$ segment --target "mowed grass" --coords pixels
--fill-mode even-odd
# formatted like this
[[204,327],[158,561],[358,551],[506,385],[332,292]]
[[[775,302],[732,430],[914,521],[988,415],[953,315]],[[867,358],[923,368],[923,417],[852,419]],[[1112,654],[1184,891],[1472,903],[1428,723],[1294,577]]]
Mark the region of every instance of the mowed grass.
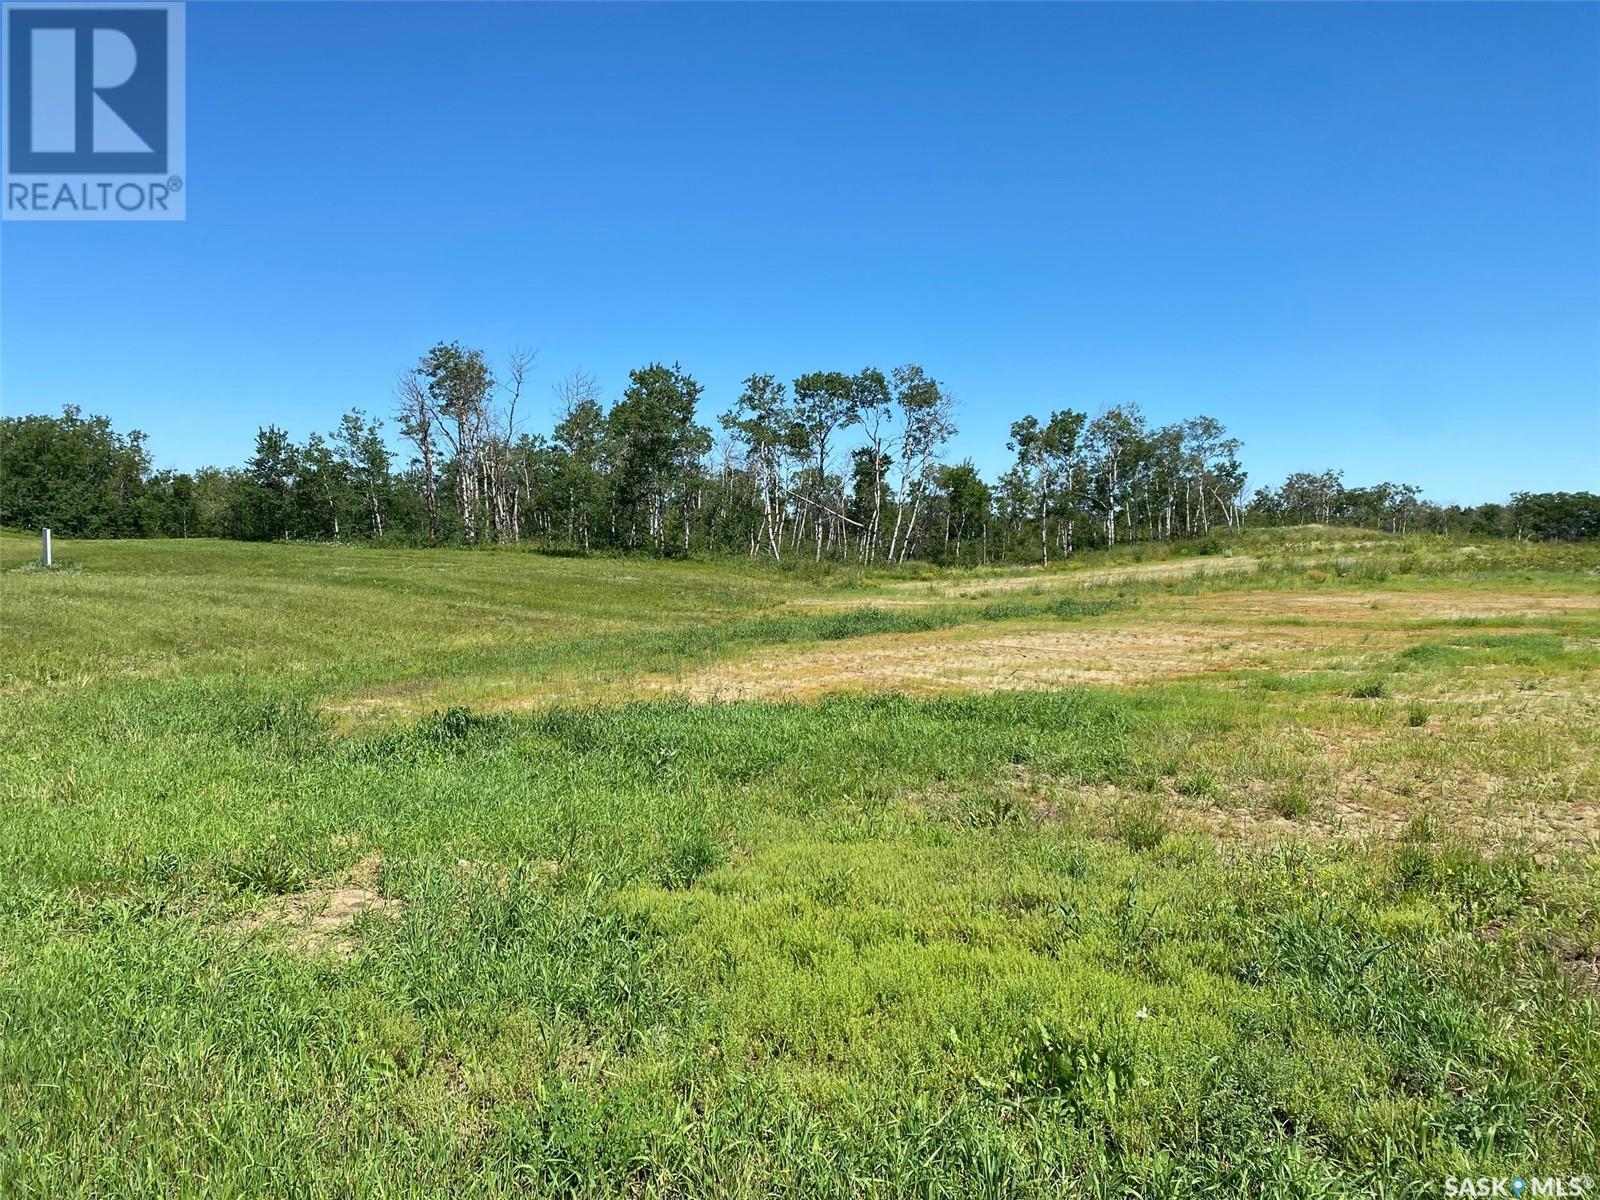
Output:
[[[1001,1196],[1438,1194],[1447,1175],[1589,1175],[1600,1160],[1600,866],[1593,852],[1600,601],[1593,551],[1477,550],[1384,539],[1356,548],[1324,531],[1252,542],[1266,570],[1075,585],[1071,568],[1020,586],[700,564],[212,543],[63,543],[57,573],[24,570],[32,542],[0,539],[0,1196]],[[1235,592],[1304,622],[1323,619],[1285,601],[1354,589],[1460,597],[1434,616],[1398,602],[1304,660],[1122,686],[912,695],[869,690],[803,703],[635,698],[638,676],[673,676],[781,647],[846,647],[967,630],[1138,632]],[[1457,617],[1487,597],[1528,597],[1531,610]],[[1222,608],[1218,641],[1241,636]]]

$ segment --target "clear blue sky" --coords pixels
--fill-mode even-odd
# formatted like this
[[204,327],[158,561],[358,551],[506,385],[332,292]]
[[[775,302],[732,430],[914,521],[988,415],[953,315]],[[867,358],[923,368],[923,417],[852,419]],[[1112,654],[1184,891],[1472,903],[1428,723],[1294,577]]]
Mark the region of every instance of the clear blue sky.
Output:
[[328,430],[349,405],[387,412],[394,375],[437,339],[540,350],[534,427],[543,427],[553,380],[582,364],[615,396],[632,365],[678,359],[707,386],[705,419],[727,406],[745,374],[922,362],[961,397],[959,455],[1000,468],[1007,424],[1022,413],[1136,401],[1157,421],[1208,412],[1244,439],[1254,486],[1294,469],[1342,466],[1351,482],[1414,480],[1439,501],[1499,498],[1512,489],[1600,489],[1600,5],[587,6],[190,3],[188,17],[188,222],[7,224],[0,231],[0,407],[10,414],[76,404],[149,432],[158,466],[240,462],[259,423]]

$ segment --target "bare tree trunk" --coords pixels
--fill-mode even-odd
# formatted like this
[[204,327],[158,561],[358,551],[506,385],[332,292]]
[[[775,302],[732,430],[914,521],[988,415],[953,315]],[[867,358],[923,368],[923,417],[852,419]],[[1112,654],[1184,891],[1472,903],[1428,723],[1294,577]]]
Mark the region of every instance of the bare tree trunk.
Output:
[[781,531],[778,527],[778,519],[775,514],[776,505],[772,489],[774,466],[770,462],[764,471],[762,490],[763,496],[765,530],[767,534],[769,545],[775,561],[781,561],[780,543],[781,539]]
[[904,503],[906,487],[903,480],[896,497],[896,518],[887,558],[888,562],[893,563],[896,559],[897,550],[899,546],[902,521],[905,512]]
[[909,553],[916,526],[916,522],[920,508],[921,493],[920,489],[913,498],[913,504],[911,513],[907,523],[906,536],[901,548],[899,562],[904,563]]

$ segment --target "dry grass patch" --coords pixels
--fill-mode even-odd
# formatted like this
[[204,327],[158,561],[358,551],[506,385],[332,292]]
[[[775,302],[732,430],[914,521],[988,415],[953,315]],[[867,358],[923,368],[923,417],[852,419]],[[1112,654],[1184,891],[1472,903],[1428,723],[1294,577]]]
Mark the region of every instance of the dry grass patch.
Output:
[[[1354,669],[1359,663],[1333,661],[1328,655],[1394,652],[1426,638],[1425,627],[1399,628],[1401,622],[1535,614],[1600,612],[1600,599],[1585,596],[1484,591],[1330,591],[1239,593],[1199,596],[1064,628],[1013,623],[908,634],[876,634],[818,646],[773,649],[692,672],[680,679],[638,680],[644,692],[677,691],[697,700],[812,698],[843,690],[893,690],[925,696],[966,689],[993,690],[1129,684],[1260,669],[1294,672],[1310,668]],[[1150,567],[1186,567],[1189,563],[1157,563]]]
[[1583,995],[1600,999],[1600,957],[1579,955],[1575,957],[1565,957],[1560,960],[1562,970],[1576,991]]
[[[1184,753],[1185,771],[1115,783],[1086,782],[1024,766],[1010,768],[994,785],[965,792],[918,794],[907,801],[913,811],[930,811],[962,824],[989,823],[995,818],[1086,823],[1099,833],[1122,836],[1123,826],[1162,824],[1174,831],[1194,831],[1227,843],[1274,845],[1297,841],[1355,843],[1400,841],[1419,816],[1449,836],[1492,853],[1527,848],[1541,861],[1593,851],[1600,842],[1600,793],[1593,759],[1576,755],[1534,778],[1525,778],[1492,747],[1479,761],[1466,758],[1453,746],[1441,762],[1423,731],[1394,731],[1362,725],[1316,726],[1292,724],[1259,730],[1237,745],[1196,745]],[[1453,736],[1471,738],[1471,729],[1459,729]]]
[[1349,590],[1333,587],[1299,592],[1276,591],[1210,594],[1184,598],[1184,607],[1190,611],[1244,619],[1296,617],[1312,622],[1339,625],[1393,625],[1397,620],[1453,622],[1465,619],[1523,616],[1600,614],[1600,595],[1491,589]]
[[919,634],[874,635],[824,647],[773,652],[696,671],[679,681],[659,681],[658,688],[682,692],[699,701],[790,698],[807,700],[838,691],[882,690],[929,696],[951,691],[1059,688],[1080,685],[1123,685],[1272,665],[1276,656],[1302,649],[1308,641],[1296,631],[1266,628],[1236,631],[1220,637],[1216,627],[1172,624],[1142,624],[1110,628],[1082,625],[1067,629],[1019,629],[1001,634],[993,627],[978,632],[962,628]]
[[[1521,758],[1515,745],[1486,742],[1465,718],[1445,712],[1435,728],[1392,728],[1386,725],[1343,724],[1336,727],[1303,727],[1295,730],[1295,753],[1310,806],[1293,824],[1332,837],[1395,839],[1421,814],[1454,837],[1491,851],[1515,846],[1532,848],[1541,859],[1559,852],[1586,852],[1600,842],[1600,805],[1593,754],[1581,745],[1553,746],[1548,761],[1534,765]],[[1222,810],[1214,823],[1220,831],[1238,834],[1262,827],[1264,808],[1270,809],[1283,783],[1254,780],[1243,787],[1250,802],[1242,808]],[[1283,828],[1276,819],[1265,818],[1265,831],[1275,838]],[[1519,733],[1536,738],[1538,733],[1525,729]]]
[[1034,568],[1014,573],[936,581],[904,581],[888,585],[891,590],[921,592],[930,597],[955,598],[1007,592],[1140,582],[1152,580],[1178,579],[1207,574],[1233,574],[1256,571],[1260,560],[1250,556],[1194,558],[1135,564],[1120,567],[1053,571]]

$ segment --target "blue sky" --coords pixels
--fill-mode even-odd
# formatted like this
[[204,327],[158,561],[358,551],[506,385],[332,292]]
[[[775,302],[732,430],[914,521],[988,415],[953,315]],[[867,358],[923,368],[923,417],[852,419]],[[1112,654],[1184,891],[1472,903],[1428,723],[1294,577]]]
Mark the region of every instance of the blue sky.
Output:
[[632,365],[677,359],[705,384],[708,424],[747,375],[922,362],[961,397],[959,455],[999,469],[1008,422],[1025,413],[1137,401],[1155,421],[1208,412],[1243,439],[1254,485],[1296,469],[1343,466],[1350,481],[1413,480],[1439,501],[1500,498],[1512,489],[1600,488],[1600,5],[587,6],[191,3],[188,12],[188,220],[183,223],[6,223],[0,236],[0,408],[11,414],[74,403],[149,432],[158,466],[240,462],[259,424],[327,430],[350,405],[387,412],[394,375],[438,339],[540,351],[533,427],[543,428],[553,381],[581,364],[615,397]]

